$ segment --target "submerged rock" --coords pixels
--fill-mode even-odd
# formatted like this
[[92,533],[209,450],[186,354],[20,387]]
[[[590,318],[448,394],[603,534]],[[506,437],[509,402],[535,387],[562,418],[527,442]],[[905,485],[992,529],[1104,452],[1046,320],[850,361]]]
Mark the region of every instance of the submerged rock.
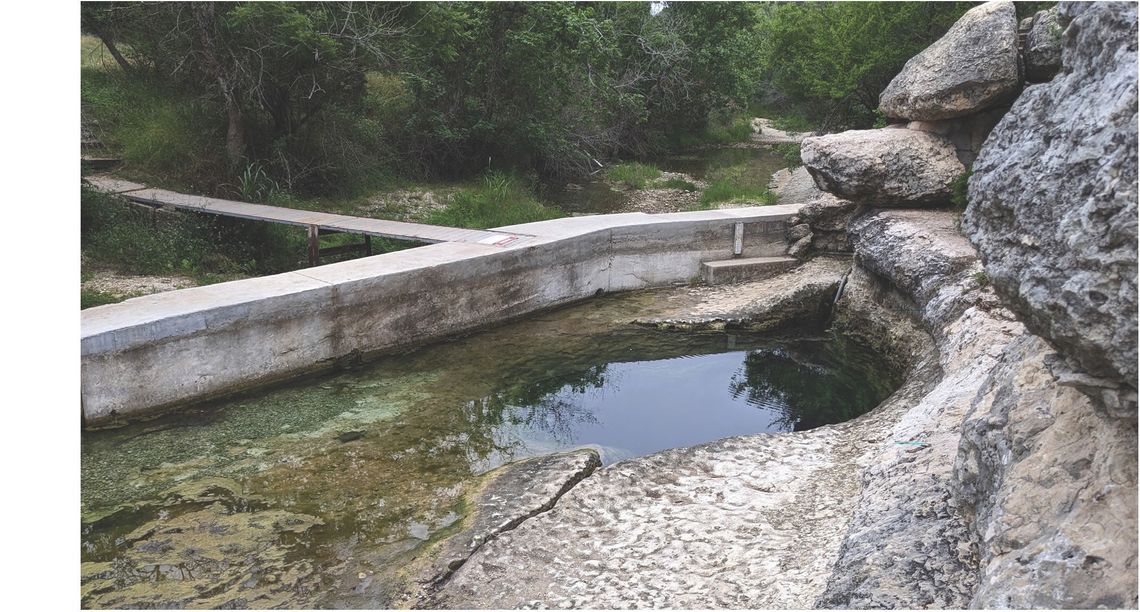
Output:
[[947,203],[952,191],[951,185],[965,170],[952,143],[944,137],[924,131],[894,128],[865,130],[855,130],[805,139],[802,144],[802,160],[819,187],[840,197],[864,204],[893,206]]
[[987,273],[999,293],[1032,331],[1047,339],[1089,376],[1073,375],[1074,383],[1083,386],[1114,412],[1135,416],[1135,394],[1137,375],[1137,9],[1135,3],[1062,3],[1061,18],[1071,18],[1062,50],[1065,70],[1049,83],[1028,88],[992,132],[974,166],[963,228],[980,251]]
[[1016,17],[1013,2],[1001,1],[982,4],[965,13],[943,37],[907,62],[903,69],[880,95],[880,109],[887,117],[911,120],[933,120],[964,116],[1011,100],[1021,88]]

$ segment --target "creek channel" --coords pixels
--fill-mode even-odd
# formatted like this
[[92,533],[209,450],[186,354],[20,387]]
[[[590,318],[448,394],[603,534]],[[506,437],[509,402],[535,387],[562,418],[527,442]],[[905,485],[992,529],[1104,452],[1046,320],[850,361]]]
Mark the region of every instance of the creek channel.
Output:
[[[773,173],[786,167],[787,159],[770,147],[750,147],[746,148],[710,148],[652,159],[649,163],[665,172],[682,173],[697,181],[710,182],[719,178],[729,178],[733,183],[763,189],[767,187]],[[604,179],[604,171],[598,171],[592,179],[563,185],[547,186],[543,197],[566,212],[580,214],[602,214],[628,211],[632,191],[615,188]],[[650,212],[665,212],[670,207],[666,206],[660,211]]]

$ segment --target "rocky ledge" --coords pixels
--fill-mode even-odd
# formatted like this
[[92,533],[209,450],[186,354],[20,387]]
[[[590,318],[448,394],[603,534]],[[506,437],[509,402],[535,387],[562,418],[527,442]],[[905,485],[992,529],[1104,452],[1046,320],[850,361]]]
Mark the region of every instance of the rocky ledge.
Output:
[[894,367],[909,368],[904,385],[876,410],[851,422],[787,434],[741,436],[695,447],[666,451],[597,470],[563,495],[551,510],[532,517],[483,546],[418,603],[429,607],[907,607],[1136,605],[1135,540],[1122,532],[1135,526],[1135,430],[1117,420],[1102,418],[1083,394],[1057,384],[1043,365],[1054,353],[1006,310],[985,280],[971,246],[957,230],[953,212],[871,210],[851,223],[856,263],[840,302],[835,324],[876,343]]

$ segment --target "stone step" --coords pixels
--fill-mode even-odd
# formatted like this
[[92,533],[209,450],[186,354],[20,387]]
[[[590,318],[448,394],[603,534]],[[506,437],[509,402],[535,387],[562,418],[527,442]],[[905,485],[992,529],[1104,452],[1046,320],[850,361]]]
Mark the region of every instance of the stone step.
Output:
[[753,258],[741,258],[719,261],[705,262],[701,263],[701,276],[705,283],[712,285],[749,280],[755,280],[772,276],[797,265],[800,261],[791,257],[757,257]]

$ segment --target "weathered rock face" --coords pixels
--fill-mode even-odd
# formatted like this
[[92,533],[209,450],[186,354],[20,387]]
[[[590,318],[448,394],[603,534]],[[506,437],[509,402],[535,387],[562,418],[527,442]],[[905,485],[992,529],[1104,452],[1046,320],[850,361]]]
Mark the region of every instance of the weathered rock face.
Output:
[[986,271],[996,288],[1033,332],[1046,338],[1088,376],[1073,375],[1074,384],[1082,385],[1114,413],[1134,415],[1137,372],[1137,77],[1137,9],[1135,3],[1065,3],[1059,7],[1062,20],[1073,19],[1064,36],[1063,72],[1049,83],[1028,88],[992,132],[974,165],[963,229],[981,252]]
[[1025,334],[1006,348],[966,419],[956,462],[955,476],[959,501],[974,510],[981,569],[978,588],[970,603],[970,608],[1135,608],[1137,604],[1136,529],[1137,438],[1134,424],[1101,416],[1086,396],[1056,381],[1044,363],[1057,355],[1042,338]]
[[1058,381],[1045,365],[1057,356],[1044,340],[1029,333],[983,280],[978,262],[969,258],[970,247],[956,230],[950,212],[872,211],[851,222],[852,240],[860,266],[849,281],[849,294],[871,293],[853,301],[835,323],[878,329],[873,320],[892,305],[886,286],[899,288],[936,342],[942,375],[895,425],[891,440],[919,440],[925,445],[881,453],[864,473],[862,494],[819,606],[830,607],[1124,608],[1137,606],[1135,422],[1105,417],[1084,396]]
[[800,156],[820,188],[836,195],[862,204],[892,206],[934,204],[948,202],[953,181],[966,170],[957,156],[955,146],[943,136],[923,131],[893,128],[867,130],[855,130],[804,139]]
[[1026,38],[1023,54],[1026,79],[1032,82],[1044,82],[1050,80],[1059,71],[1061,64],[1061,48],[1062,28],[1058,21],[1058,12],[1056,7],[1048,10],[1037,12],[1032,19]]
[[847,235],[847,225],[859,206],[856,203],[838,198],[829,193],[822,193],[803,206],[797,214],[788,219],[788,240],[792,245],[789,249],[789,254],[800,258],[810,252],[850,252],[850,246]]
[[911,121],[906,125],[907,129],[929,132],[946,138],[954,145],[958,158],[965,166],[970,166],[976,158],[989,133],[1007,111],[1008,107],[997,107],[964,118],[938,121]]
[[912,120],[935,120],[963,116],[1010,101],[1021,88],[1016,17],[1013,2],[988,2],[969,11],[939,40],[907,62],[903,69],[880,95],[880,109],[887,117]]

